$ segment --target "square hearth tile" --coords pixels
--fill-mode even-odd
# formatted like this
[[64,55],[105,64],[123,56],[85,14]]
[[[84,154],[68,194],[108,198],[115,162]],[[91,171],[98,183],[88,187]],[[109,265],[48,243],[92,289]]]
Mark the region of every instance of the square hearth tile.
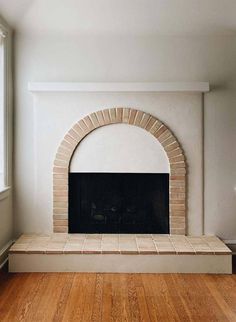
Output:
[[171,242],[155,242],[156,248],[157,248],[157,252],[160,254],[175,254],[176,252]]
[[102,244],[102,253],[107,254],[119,254],[120,252],[119,247],[119,243],[113,244],[115,243],[110,244],[108,243],[106,244]]
[[65,241],[61,242],[62,241],[53,241],[49,242],[46,248],[46,253],[51,253],[51,254],[55,253],[55,254],[59,253],[63,253],[66,243]]
[[39,254],[44,253],[46,252],[47,242],[41,242],[43,243],[37,242],[38,243],[33,242],[28,246],[27,251],[27,252],[32,253],[38,254],[39,252]]
[[152,234],[152,237],[154,241],[169,242],[170,240],[169,235]]
[[64,249],[64,253],[68,253],[81,254],[83,251],[83,247],[84,243],[82,242],[74,242],[73,240],[73,243],[67,242],[65,245]]
[[85,240],[86,236],[86,234],[69,234],[68,237],[67,241],[68,239],[68,241],[79,240]]
[[102,238],[102,234],[86,234],[86,240],[91,240],[89,239],[94,240],[101,240]]
[[136,238],[151,238],[152,240],[152,235],[150,234],[136,234]]
[[125,239],[121,238],[119,244],[119,248],[121,253],[124,254],[138,254],[138,250],[136,240],[134,239]]
[[13,244],[10,249],[10,253],[26,253],[28,248],[28,245],[30,244],[25,244],[17,243],[17,242]]
[[66,233],[55,233],[51,235],[51,241],[55,241],[64,242],[69,238],[69,235]]
[[32,242],[34,240],[35,236],[33,235],[21,235],[16,241],[15,243],[20,244],[28,244]]
[[143,238],[136,238],[137,246],[138,246],[138,250],[140,254],[156,254],[157,252],[157,250],[154,243],[153,239],[149,237],[150,238],[145,238],[141,237]]
[[94,253],[101,253],[101,240],[99,239],[85,239],[83,249],[83,253],[87,254]]
[[128,240],[135,240],[136,239],[136,235],[134,234],[119,234],[119,238],[121,241]]

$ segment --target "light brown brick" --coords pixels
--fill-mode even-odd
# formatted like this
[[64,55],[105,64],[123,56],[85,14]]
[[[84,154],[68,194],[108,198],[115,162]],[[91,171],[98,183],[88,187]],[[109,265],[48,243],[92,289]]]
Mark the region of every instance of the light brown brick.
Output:
[[116,108],[116,122],[121,123],[122,122],[123,108]]
[[137,111],[137,112],[134,122],[135,125],[139,126],[144,114],[142,111]]
[[53,171],[53,173],[56,173],[54,174],[59,173],[59,174],[62,173],[68,173],[68,168],[66,167],[62,167],[54,166]]
[[111,108],[109,111],[111,119],[111,123],[116,123],[116,109],[115,108]]
[[56,208],[63,208],[64,209],[68,207],[68,201],[53,201],[53,207]]
[[89,133],[90,130],[89,129],[87,125],[84,120],[83,118],[82,120],[81,120],[77,123],[80,128],[82,129],[83,133],[84,136],[86,134]]
[[89,117],[91,116],[87,116],[83,119],[86,124],[88,129],[89,129],[89,132],[95,129],[94,123],[93,125],[91,118]]
[[185,186],[180,187],[180,186],[176,187],[171,187],[170,190],[171,193],[180,193],[185,192]]
[[144,114],[140,123],[140,127],[145,128],[146,128],[147,125],[151,116],[149,115],[151,114],[144,113]]
[[96,113],[98,121],[101,127],[102,126],[106,123],[105,122],[104,118],[102,112],[103,111],[97,111]]
[[171,181],[178,180],[184,180],[185,181],[186,180],[186,176],[184,175],[171,175],[170,178]]
[[81,140],[82,136],[83,135],[79,135],[73,128],[71,129],[70,129],[68,133],[69,133],[69,134],[77,143]]
[[158,139],[160,143],[164,142],[166,140],[171,137],[173,137],[173,135],[169,129],[168,129],[160,135]]
[[171,174],[172,176],[177,175],[185,175],[186,173],[186,168],[182,168],[174,169],[171,167]]
[[181,216],[185,218],[186,214],[186,210],[170,210],[170,213],[172,217],[178,216],[179,218]]
[[156,120],[157,119],[152,116],[150,116],[147,123],[145,127],[146,130],[149,131],[153,125],[156,121]]
[[76,123],[73,127],[72,129],[77,133],[78,133],[78,135],[82,138],[84,135],[83,127],[82,129],[79,123]]
[[185,210],[186,207],[185,204],[171,204],[170,207],[171,210]]
[[170,163],[175,163],[180,162],[185,160],[184,155],[182,154],[180,155],[179,155],[175,157],[170,157],[169,159]]
[[57,151],[58,154],[62,154],[65,155],[70,158],[72,153],[71,150],[70,150],[65,147],[60,145]]
[[57,226],[66,226],[67,228],[68,223],[68,219],[63,220],[61,219],[57,219],[53,220],[53,222],[54,227]]
[[63,166],[68,167],[68,161],[63,160],[59,160],[57,158],[54,162],[55,167],[56,166],[63,167],[65,167]]
[[66,214],[54,214],[53,216],[53,220],[59,220],[57,219],[62,220],[68,220],[68,215]]
[[68,197],[68,192],[66,191],[54,191],[53,193],[54,197],[57,196],[64,196]]
[[64,202],[64,201],[68,202],[68,195],[59,195],[61,196],[55,195],[55,192],[54,195],[53,200],[56,202]]
[[171,228],[170,230],[170,234],[177,235],[185,235],[186,231],[185,233],[185,228],[175,228],[177,229]]
[[75,145],[73,145],[68,142],[64,139],[61,143],[61,146],[67,149],[71,153],[74,151]]
[[68,231],[68,227],[66,226],[54,226],[53,232],[54,231],[56,233],[67,233]]
[[184,161],[182,162],[180,162],[171,164],[170,168],[172,169],[185,168],[186,168],[186,165]]
[[181,148],[179,147],[177,148],[176,149],[171,151],[167,151],[167,154],[169,158],[178,157],[176,156],[183,155],[183,152]]
[[96,128],[100,126],[99,121],[98,121],[96,113],[92,113],[90,116],[90,118],[92,122],[94,127]]
[[131,110],[128,122],[130,124],[134,124],[134,121],[136,116],[137,110],[133,109],[131,109]]
[[68,134],[66,134],[64,138],[64,140],[65,140],[69,143],[74,147],[78,144],[78,141],[73,138]]
[[102,111],[104,118],[105,123],[106,125],[111,123],[110,112],[109,114],[109,109],[106,109]]
[[53,208],[53,214],[56,215],[67,215],[68,217],[68,206],[64,208]]
[[123,114],[122,119],[123,123],[128,123],[130,113],[130,109],[128,108],[123,108]]
[[67,154],[67,155],[62,154],[58,153],[57,152],[55,159],[67,161],[67,164],[70,159],[70,155]]
[[158,139],[160,135],[166,131],[167,130],[166,126],[162,124],[162,125],[153,135]]
[[171,200],[185,200],[185,193],[171,193]]
[[173,143],[177,141],[176,140],[175,137],[171,136],[169,138],[162,142],[162,145],[164,148]]
[[153,134],[156,132],[157,132],[157,131],[162,125],[162,123],[158,120],[156,120],[154,124],[152,126],[149,131],[152,135]]
[[176,141],[171,144],[165,147],[165,151],[168,152],[172,151],[173,150],[174,150],[179,147],[179,143]]

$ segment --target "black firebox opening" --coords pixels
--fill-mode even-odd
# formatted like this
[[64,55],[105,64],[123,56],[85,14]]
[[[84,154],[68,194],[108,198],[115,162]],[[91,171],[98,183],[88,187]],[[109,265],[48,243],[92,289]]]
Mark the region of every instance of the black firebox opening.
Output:
[[169,174],[135,173],[69,173],[69,233],[169,233]]

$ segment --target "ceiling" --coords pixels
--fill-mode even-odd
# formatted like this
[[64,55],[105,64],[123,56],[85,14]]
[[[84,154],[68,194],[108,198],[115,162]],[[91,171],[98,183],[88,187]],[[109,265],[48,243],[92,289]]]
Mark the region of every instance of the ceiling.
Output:
[[185,35],[236,35],[236,0],[0,0],[0,13],[8,22],[13,28],[20,32],[35,33],[91,34],[108,35],[176,35],[180,36]]

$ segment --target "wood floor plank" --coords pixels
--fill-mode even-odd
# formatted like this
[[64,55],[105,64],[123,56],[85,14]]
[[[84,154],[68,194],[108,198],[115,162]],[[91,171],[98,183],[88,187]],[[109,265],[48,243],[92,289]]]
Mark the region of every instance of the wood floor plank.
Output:
[[206,276],[201,276],[201,277],[205,283],[209,291],[221,310],[226,318],[225,320],[232,321],[236,321],[236,315],[229,305],[228,304],[224,297],[224,295],[222,296],[221,292],[218,290],[217,285],[215,281],[215,278],[211,277],[204,275]]
[[98,322],[133,322],[137,321],[150,322],[190,321],[197,322],[213,322],[236,321],[236,275],[179,274],[91,274],[69,273],[34,273],[14,274],[0,273],[0,322],[43,322],[62,322],[80,321],[85,322],[89,321]]
[[97,322],[102,321],[102,310],[103,292],[103,274],[97,274],[96,279],[95,286],[95,290],[93,308],[91,321],[93,322]]
[[72,286],[74,278],[74,274],[70,273],[63,273],[62,278],[64,278],[64,282],[59,299],[58,300],[58,304],[56,308],[56,310],[54,314],[53,321],[54,322],[62,321],[65,311],[65,309],[69,296]]

